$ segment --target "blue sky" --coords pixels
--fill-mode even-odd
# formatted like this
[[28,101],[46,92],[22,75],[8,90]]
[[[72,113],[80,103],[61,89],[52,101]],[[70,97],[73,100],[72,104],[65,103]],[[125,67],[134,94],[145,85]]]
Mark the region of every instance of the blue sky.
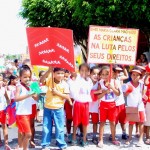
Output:
[[25,21],[18,15],[21,5],[21,0],[0,0],[0,53],[11,54],[25,53],[27,45],[26,32],[25,27],[26,29]]

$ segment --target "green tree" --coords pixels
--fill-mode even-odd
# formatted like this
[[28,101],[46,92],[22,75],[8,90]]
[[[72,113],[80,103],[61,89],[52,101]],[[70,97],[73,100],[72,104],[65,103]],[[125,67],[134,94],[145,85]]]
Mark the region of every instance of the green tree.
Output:
[[75,41],[79,43],[86,49],[87,46],[88,28],[90,24],[94,25],[117,26],[121,27],[138,28],[142,30],[150,26],[150,5],[149,0],[92,0],[22,0],[22,8],[20,14],[23,18],[27,20],[27,26],[40,27],[47,26],[58,27],[69,28],[74,31],[74,37]]

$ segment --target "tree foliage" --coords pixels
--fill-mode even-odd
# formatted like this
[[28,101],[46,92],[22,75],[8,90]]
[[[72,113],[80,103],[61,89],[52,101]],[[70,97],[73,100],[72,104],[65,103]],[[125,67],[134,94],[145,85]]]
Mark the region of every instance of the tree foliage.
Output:
[[150,5],[149,0],[94,0],[22,0],[22,8],[20,14],[23,18],[27,20],[27,25],[29,26],[38,27],[45,26],[60,27],[73,29],[76,41],[80,42],[87,39],[88,35],[88,29],[89,25],[97,25],[114,26],[134,28],[138,28],[142,29],[150,26]]

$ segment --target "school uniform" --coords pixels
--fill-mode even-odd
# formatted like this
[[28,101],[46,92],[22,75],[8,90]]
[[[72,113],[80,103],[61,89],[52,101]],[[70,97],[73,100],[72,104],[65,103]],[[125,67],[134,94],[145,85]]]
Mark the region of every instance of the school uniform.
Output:
[[82,123],[82,125],[87,126],[89,123],[89,102],[92,102],[92,99],[90,94],[92,87],[93,84],[90,78],[89,78],[86,80],[79,75],[78,75],[75,81],[74,98],[73,115],[73,122],[74,126],[77,126]]
[[[93,124],[97,124],[99,121],[99,101],[97,100],[98,101],[93,101],[89,103],[89,114],[91,115],[91,119]],[[97,83],[94,85],[93,84],[92,90],[97,90],[98,88],[99,82],[95,82]]]
[[[112,122],[116,120],[116,110],[115,95],[114,93],[111,89],[109,94],[105,94],[100,100],[101,100],[99,109],[100,115],[100,122],[106,122],[107,119]],[[100,86],[102,90],[106,90],[109,88],[105,86],[105,84],[104,80],[100,80]],[[113,79],[111,79],[111,85],[114,86],[115,80]]]
[[[33,99],[34,98],[30,97],[28,98],[27,98],[21,101],[15,102],[17,103],[16,106],[17,106],[16,109],[16,122],[20,133],[31,133],[30,121],[30,117],[32,113],[32,103]],[[19,85],[21,89],[20,96],[27,95],[28,95],[29,91],[30,90],[25,89],[27,88],[21,84]]]
[[[133,87],[133,91],[127,96],[127,106],[134,107],[138,107],[139,114],[140,120],[139,122],[142,123],[144,123],[146,118],[145,115],[145,111],[144,104],[142,100],[142,94],[143,84],[139,82],[139,85],[136,87],[133,86],[132,81],[130,82],[128,82],[127,85],[131,85]],[[129,122],[129,124],[135,124],[135,122]]]

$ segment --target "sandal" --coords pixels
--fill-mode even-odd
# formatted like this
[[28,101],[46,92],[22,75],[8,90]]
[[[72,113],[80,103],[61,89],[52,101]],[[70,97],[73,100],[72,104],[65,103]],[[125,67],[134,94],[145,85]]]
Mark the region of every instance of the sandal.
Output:
[[136,147],[142,147],[143,146],[143,142],[138,142],[136,145]]
[[145,143],[146,145],[150,145],[150,139],[146,139]]
[[103,148],[104,144],[103,146],[103,142],[99,142],[97,146],[100,148]]
[[30,141],[29,149],[30,148],[35,148],[36,146],[36,144],[32,141]]
[[71,143],[72,146],[77,146],[78,143],[77,140],[72,140]]
[[111,142],[113,143],[111,144],[117,145],[115,146],[120,146],[121,142],[120,144],[120,141],[115,140]]
[[11,150],[10,146],[6,144],[5,146],[5,150]]

